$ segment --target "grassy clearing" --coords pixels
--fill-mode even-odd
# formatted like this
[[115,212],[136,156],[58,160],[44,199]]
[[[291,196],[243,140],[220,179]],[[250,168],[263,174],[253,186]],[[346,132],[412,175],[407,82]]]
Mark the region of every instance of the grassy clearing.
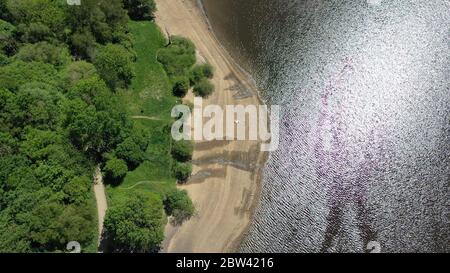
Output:
[[173,160],[170,154],[171,140],[169,130],[172,120],[170,113],[173,106],[179,103],[178,99],[172,95],[170,82],[162,66],[157,60],[157,53],[166,43],[165,39],[158,27],[152,22],[144,21],[136,22],[132,21],[129,25],[135,41],[134,48],[137,54],[137,60],[135,64],[135,76],[130,89],[120,91],[121,100],[126,106],[131,116],[149,116],[156,120],[134,119],[135,128],[146,128],[150,133],[150,143],[146,153],[146,161],[133,171],[128,172],[120,186],[107,188],[110,205],[119,201],[134,190],[142,192],[152,192],[161,195],[176,187],[176,180],[172,175],[171,168]]

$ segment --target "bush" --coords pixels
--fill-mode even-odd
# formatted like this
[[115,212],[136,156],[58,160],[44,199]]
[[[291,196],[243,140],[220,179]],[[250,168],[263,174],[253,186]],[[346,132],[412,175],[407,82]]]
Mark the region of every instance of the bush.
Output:
[[95,66],[90,63],[83,61],[77,61],[72,63],[71,63],[65,67],[61,74],[61,77],[63,88],[68,89],[81,80],[85,79],[89,79],[98,76]]
[[194,207],[192,202],[188,195],[187,190],[181,190],[175,189],[169,192],[168,192],[164,200],[164,204],[165,208],[167,214],[173,216],[176,224],[180,224],[191,217],[194,213]]
[[122,46],[113,44],[108,44],[99,50],[94,63],[100,75],[110,88],[114,90],[119,87],[126,88],[130,84],[132,79],[134,75],[133,69],[132,58],[131,54]]
[[213,66],[207,63],[205,64],[197,65],[192,68],[191,73],[190,81],[194,84],[200,82],[202,79],[207,78],[211,79],[214,75],[214,71]]
[[2,51],[9,56],[14,54],[17,47],[17,42],[14,38],[15,28],[16,27],[11,24],[10,23],[0,19],[0,52],[3,52]]
[[162,201],[159,197],[153,194],[144,194],[140,192],[134,192],[126,196],[128,197],[118,204],[113,205],[107,212],[104,223],[106,234],[111,240],[114,246],[112,251],[125,252],[153,252],[158,250],[160,244],[164,238],[164,226],[166,222]]
[[145,149],[139,145],[140,144],[136,142],[136,139],[131,138],[133,137],[128,137],[125,141],[118,145],[115,151],[115,155],[119,158],[125,160],[130,168],[133,169],[135,168],[144,161],[145,157]]
[[113,159],[108,160],[103,170],[105,173],[105,178],[110,182],[113,184],[117,184],[120,183],[125,176],[128,171],[128,168],[124,160],[119,159],[115,158],[111,158]]
[[153,17],[153,14],[156,10],[156,5],[154,1],[155,0],[124,0],[124,6],[128,11],[129,16],[133,19],[137,20],[142,19],[144,19],[148,17]]
[[189,71],[196,61],[195,51],[195,47],[193,43],[188,39],[176,36],[171,36],[171,44],[165,48],[161,49],[158,53],[158,60],[163,66],[166,72],[170,78],[181,77],[188,75]]
[[178,97],[185,97],[188,91],[190,86],[189,81],[188,79],[183,77],[178,77],[180,78],[176,79],[172,90],[174,95]]
[[66,200],[70,203],[75,203],[80,204],[89,198],[90,189],[92,185],[92,182],[88,177],[82,176],[78,177],[76,177],[72,179],[67,183],[65,184],[63,188],[63,192],[65,195],[65,200]]
[[184,163],[176,162],[173,168],[174,175],[177,180],[181,183],[187,182],[187,181],[191,175],[192,171],[192,165],[189,163]]
[[191,160],[192,158],[193,152],[193,148],[194,150],[193,144],[191,141],[181,140],[182,141],[177,141],[173,143],[171,152],[173,157],[177,160],[181,162],[185,162]]
[[193,91],[196,96],[200,96],[204,98],[206,98],[213,93],[215,89],[213,84],[208,80],[207,79],[203,79],[195,85]]

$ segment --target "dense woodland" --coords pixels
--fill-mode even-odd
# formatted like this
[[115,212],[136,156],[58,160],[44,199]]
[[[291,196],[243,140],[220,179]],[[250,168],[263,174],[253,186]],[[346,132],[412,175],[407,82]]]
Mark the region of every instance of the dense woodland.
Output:
[[[0,0],[0,248],[0,252],[63,252],[68,241],[78,241],[85,251],[97,252],[97,215],[92,183],[95,166],[100,164],[106,182],[112,187],[118,186],[129,173],[151,160],[147,152],[151,149],[150,136],[169,134],[168,130],[155,132],[151,127],[137,126],[130,116],[129,106],[121,102],[121,94],[130,88],[140,68],[135,63],[140,53],[135,51],[134,38],[129,29],[130,20],[151,20],[152,13],[156,8],[152,0],[82,0],[81,6],[68,6],[65,0]],[[193,206],[185,191],[178,190],[173,186],[170,190],[148,193],[130,191],[120,200],[114,201],[114,196],[105,221],[106,235],[114,244],[114,251],[156,251],[163,238],[163,227],[170,215],[179,223],[194,214]],[[170,43],[161,48],[158,59],[166,72],[174,95],[183,97],[192,85],[199,95],[208,96],[214,89],[208,80],[213,72],[209,65],[195,65],[195,48],[188,40],[174,36]],[[192,170],[189,162],[193,148],[191,143],[172,143],[166,152],[172,159],[169,168],[174,181],[186,182]]]

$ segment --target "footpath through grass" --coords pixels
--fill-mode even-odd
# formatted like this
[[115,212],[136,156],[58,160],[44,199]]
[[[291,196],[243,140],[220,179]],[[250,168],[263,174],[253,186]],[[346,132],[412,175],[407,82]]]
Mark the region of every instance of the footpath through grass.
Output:
[[136,75],[129,89],[120,91],[121,100],[125,104],[131,116],[147,116],[153,119],[134,119],[135,129],[144,128],[150,132],[150,142],[146,154],[146,161],[134,170],[129,172],[120,186],[107,188],[109,205],[113,204],[123,198],[134,190],[157,193],[161,196],[167,191],[176,187],[176,180],[172,175],[171,168],[173,160],[170,154],[171,140],[170,133],[171,119],[170,114],[172,107],[180,102],[172,94],[170,81],[162,66],[157,60],[158,50],[165,46],[166,41],[160,30],[153,22],[143,21],[131,21],[129,26],[135,41],[134,48],[137,55],[137,60],[134,65]]

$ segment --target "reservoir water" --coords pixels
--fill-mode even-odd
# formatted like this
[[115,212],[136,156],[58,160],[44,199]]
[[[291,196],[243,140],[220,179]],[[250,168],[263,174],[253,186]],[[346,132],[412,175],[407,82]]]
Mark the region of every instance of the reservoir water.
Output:
[[369,245],[378,244],[382,252],[450,252],[450,191],[450,0],[443,0],[203,0],[205,10],[217,36],[237,61],[253,75],[267,103],[282,105],[279,149],[272,153],[265,167],[261,199],[252,224],[241,247],[242,252],[366,252]]

